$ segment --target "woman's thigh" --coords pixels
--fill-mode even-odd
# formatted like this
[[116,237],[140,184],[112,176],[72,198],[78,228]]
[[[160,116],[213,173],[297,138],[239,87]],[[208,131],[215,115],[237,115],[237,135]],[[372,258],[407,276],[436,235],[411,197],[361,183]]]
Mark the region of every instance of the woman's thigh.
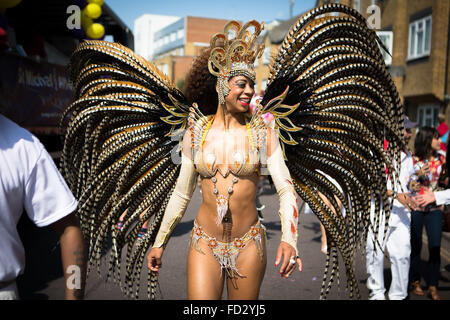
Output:
[[251,240],[247,244],[241,251],[236,261],[237,268],[240,274],[244,276],[243,278],[237,276],[234,278],[227,278],[227,283],[228,299],[239,300],[253,300],[258,299],[260,289],[265,272],[267,259],[266,256],[265,240],[263,237],[262,244],[262,248],[263,256],[261,257],[256,245],[255,241]]
[[193,300],[219,300],[221,299],[224,286],[224,277],[220,265],[213,255],[212,251],[202,239],[199,239],[198,245],[204,254],[200,253],[191,246],[189,250],[187,262],[187,298]]

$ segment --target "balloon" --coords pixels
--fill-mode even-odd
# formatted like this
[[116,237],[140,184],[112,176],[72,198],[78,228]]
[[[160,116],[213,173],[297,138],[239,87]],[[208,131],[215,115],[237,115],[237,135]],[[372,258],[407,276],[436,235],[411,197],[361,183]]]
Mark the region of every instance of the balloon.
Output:
[[96,19],[100,17],[102,13],[102,11],[101,7],[97,4],[93,3],[89,3],[83,10],[84,14],[88,17],[94,19]]
[[0,7],[1,9],[5,9],[17,6],[21,1],[22,0],[0,0]]
[[92,3],[96,4],[100,6],[102,6],[104,2],[104,0],[87,0],[88,3]]
[[105,31],[104,26],[98,23],[92,23],[86,30],[86,35],[92,39],[100,39],[105,33]]
[[83,14],[81,16],[81,25],[83,29],[87,30],[88,27],[93,24],[93,20],[92,19],[88,17]]

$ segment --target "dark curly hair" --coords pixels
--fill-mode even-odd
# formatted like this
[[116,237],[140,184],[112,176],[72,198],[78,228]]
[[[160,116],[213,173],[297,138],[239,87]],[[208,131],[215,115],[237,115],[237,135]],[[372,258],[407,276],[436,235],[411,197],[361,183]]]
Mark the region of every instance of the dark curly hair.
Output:
[[184,93],[189,103],[197,103],[199,108],[204,115],[216,114],[218,103],[218,97],[216,89],[216,84],[217,78],[209,72],[208,65],[208,61],[211,50],[209,46],[208,48],[203,49],[199,56],[193,61],[193,64],[186,78],[186,88]]

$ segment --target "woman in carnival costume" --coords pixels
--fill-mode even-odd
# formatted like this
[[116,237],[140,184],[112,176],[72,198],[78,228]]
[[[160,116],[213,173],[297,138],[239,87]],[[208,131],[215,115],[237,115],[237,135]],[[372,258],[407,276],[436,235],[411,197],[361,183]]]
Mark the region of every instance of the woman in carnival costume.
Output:
[[[397,177],[403,120],[402,105],[378,47],[380,41],[358,12],[344,5],[330,4],[310,10],[291,27],[271,65],[267,89],[255,112],[249,112],[249,104],[254,92],[255,71],[252,64],[264,49],[255,42],[264,26],[255,21],[243,24],[231,20],[221,33],[212,37],[210,47],[196,59],[187,80],[188,88],[184,95],[153,65],[120,44],[87,40],[77,48],[70,62],[76,93],[76,100],[65,112],[63,119],[68,118],[62,165],[67,180],[80,202],[79,216],[81,225],[90,245],[90,262],[98,267],[111,242],[109,275],[118,279],[125,294],[138,297],[142,266],[147,257],[149,298],[154,299],[164,250],[175,227],[182,218],[200,176],[203,199],[194,223],[187,263],[187,297],[191,299],[220,299],[226,283],[229,299],[257,299],[266,265],[265,229],[259,221],[254,199],[260,174],[270,174],[279,196],[282,235],[275,260],[282,276],[288,277],[297,268],[301,271],[302,265],[297,246],[298,211],[296,194],[306,201],[325,227],[328,241],[327,258],[321,296],[325,298],[335,277],[339,276],[338,251],[344,260],[350,297],[360,296],[353,268],[356,249],[365,241],[368,228],[380,231],[378,224],[372,225],[369,218],[372,197],[377,207],[388,201],[385,168],[394,182]],[[263,122],[268,112],[274,117],[273,127]],[[392,147],[388,153],[382,148],[386,138]],[[121,271],[121,260],[126,255],[125,277]],[[337,188],[327,177],[332,177],[342,188]],[[390,206],[384,206],[384,213],[389,216]],[[347,214],[341,213],[341,204]]]

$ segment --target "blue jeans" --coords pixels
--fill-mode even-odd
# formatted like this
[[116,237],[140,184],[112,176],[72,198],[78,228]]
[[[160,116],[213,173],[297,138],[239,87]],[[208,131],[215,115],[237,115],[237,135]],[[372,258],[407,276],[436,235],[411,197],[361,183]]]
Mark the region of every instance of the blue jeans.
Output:
[[440,249],[442,233],[442,216],[443,214],[441,210],[434,210],[429,212],[417,211],[411,211],[411,260],[410,275],[411,281],[420,281],[420,257],[422,245],[422,236],[423,226],[425,226],[428,242],[429,255],[428,266],[428,286],[437,286],[440,273]]

